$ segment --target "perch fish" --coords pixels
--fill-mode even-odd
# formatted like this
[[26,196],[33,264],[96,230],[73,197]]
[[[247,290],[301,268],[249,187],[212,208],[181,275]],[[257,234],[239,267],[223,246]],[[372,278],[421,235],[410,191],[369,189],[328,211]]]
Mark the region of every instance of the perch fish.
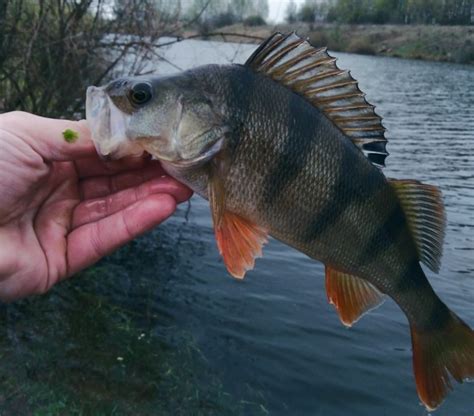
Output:
[[437,409],[452,386],[451,378],[459,382],[474,376],[474,332],[439,299],[424,274],[419,262],[438,272],[446,222],[440,189],[412,179],[387,179],[381,171],[388,153],[381,119],[367,101],[349,71],[341,70],[325,48],[316,49],[294,33],[286,35],[276,33],[261,44],[244,65],[207,65],[171,76],[153,76],[118,79],[100,88],[90,87],[87,93],[87,116],[98,152],[112,158],[147,152],[159,159],[167,172],[190,187],[210,203],[217,245],[230,274],[239,279],[251,269],[269,235],[324,263],[327,295],[345,325],[350,326],[389,295],[408,317],[412,337],[413,365],[418,395],[428,410]]

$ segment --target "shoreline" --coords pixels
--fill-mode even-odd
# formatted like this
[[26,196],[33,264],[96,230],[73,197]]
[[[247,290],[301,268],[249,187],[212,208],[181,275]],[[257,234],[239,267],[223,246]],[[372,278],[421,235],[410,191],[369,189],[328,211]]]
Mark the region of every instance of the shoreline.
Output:
[[[265,38],[277,31],[286,32],[295,31],[302,36],[307,37],[312,44],[317,47],[326,46],[333,51],[378,56],[383,56],[465,64],[474,64],[474,26],[405,25],[385,25],[363,24],[354,25],[321,23],[311,25],[300,23],[292,25],[287,24],[259,26],[252,27],[239,24],[224,27],[208,32],[213,33],[242,34],[247,36],[246,43],[260,43],[257,39],[252,41],[251,36]],[[243,41],[239,36],[226,36],[224,41]]]

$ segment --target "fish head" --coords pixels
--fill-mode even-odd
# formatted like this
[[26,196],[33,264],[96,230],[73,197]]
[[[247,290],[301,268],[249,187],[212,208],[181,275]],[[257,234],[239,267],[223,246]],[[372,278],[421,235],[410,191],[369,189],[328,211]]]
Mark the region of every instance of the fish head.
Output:
[[182,74],[166,77],[148,77],[126,78],[115,80],[102,87],[89,87],[87,91],[86,114],[92,133],[92,137],[99,155],[112,159],[116,159],[130,155],[139,155],[146,151],[159,160],[175,164],[190,165],[207,161],[220,150],[228,130],[211,94],[202,89],[191,75]]

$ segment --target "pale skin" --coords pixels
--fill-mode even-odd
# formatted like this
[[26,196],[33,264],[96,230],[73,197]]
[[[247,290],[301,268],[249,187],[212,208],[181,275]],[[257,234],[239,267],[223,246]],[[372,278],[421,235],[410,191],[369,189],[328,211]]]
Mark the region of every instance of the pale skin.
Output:
[[[45,293],[58,282],[93,264],[122,245],[164,221],[173,214],[178,204],[189,199],[192,193],[189,189],[164,173],[158,162],[143,157],[104,162],[99,158],[91,141],[86,121],[79,122],[44,118],[21,112],[13,112],[0,115],[0,302],[12,301],[26,296]],[[63,132],[68,129],[78,132],[78,138],[73,144],[63,139]]]

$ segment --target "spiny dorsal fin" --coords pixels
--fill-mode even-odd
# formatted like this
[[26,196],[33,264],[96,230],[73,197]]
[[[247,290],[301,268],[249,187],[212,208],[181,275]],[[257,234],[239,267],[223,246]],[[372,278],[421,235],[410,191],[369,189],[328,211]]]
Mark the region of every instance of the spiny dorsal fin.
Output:
[[343,324],[349,327],[359,319],[363,314],[380,305],[383,301],[383,296],[373,285],[361,278],[332,269],[329,265],[325,267],[326,284],[326,290],[329,303],[334,305]]
[[383,168],[385,159],[388,154],[385,148],[387,140],[384,135],[385,130],[381,123],[382,119],[374,112],[374,107],[365,100],[364,95],[358,87],[357,81],[351,76],[349,71],[341,70],[336,66],[336,58],[329,55],[326,48],[316,49],[303,39],[293,33],[286,35],[277,32],[269,38],[250,56],[245,65],[258,72],[262,73],[283,84],[304,97],[323,112],[366,156],[373,164]]
[[409,227],[416,243],[420,261],[426,264],[432,271],[437,272],[439,271],[445,232],[446,219],[441,192],[436,186],[429,185],[413,180],[394,180],[390,179],[390,184],[396,192],[407,219]]

